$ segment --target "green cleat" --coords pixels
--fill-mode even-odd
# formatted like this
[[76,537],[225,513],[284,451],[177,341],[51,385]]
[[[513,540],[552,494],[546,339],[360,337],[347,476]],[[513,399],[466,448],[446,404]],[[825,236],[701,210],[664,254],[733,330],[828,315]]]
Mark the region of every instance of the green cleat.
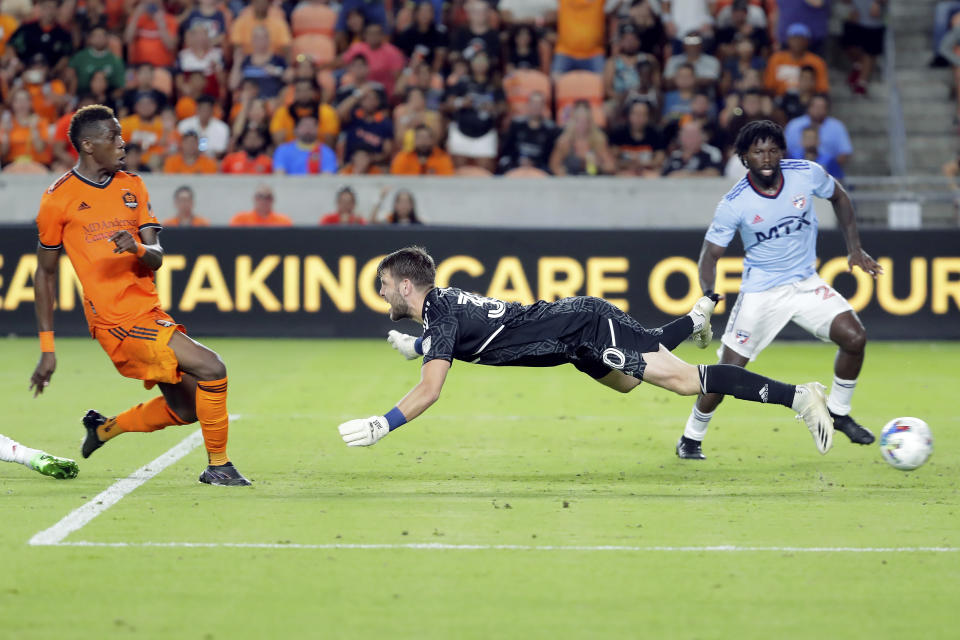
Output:
[[34,456],[29,462],[30,468],[44,475],[60,479],[72,479],[78,476],[79,471],[77,463],[73,460],[44,453],[41,453]]

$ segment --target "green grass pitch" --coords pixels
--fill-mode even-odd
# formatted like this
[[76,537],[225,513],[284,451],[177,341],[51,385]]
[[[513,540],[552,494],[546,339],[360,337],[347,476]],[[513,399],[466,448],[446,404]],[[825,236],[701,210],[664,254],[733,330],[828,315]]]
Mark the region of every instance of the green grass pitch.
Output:
[[[645,385],[628,395],[616,394],[570,368],[502,369],[455,364],[437,406],[370,449],[347,449],[335,430],[340,421],[386,412],[419,378],[418,363],[404,361],[382,341],[211,340],[229,368],[231,425],[229,453],[242,472],[255,481],[253,488],[215,488],[196,483],[206,459],[200,447],[69,536],[66,542],[125,543],[132,546],[27,546],[29,538],[178,443],[197,427],[172,427],[156,434],[123,434],[82,464],[76,481],[53,481],[13,464],[0,465],[0,612],[0,638],[283,638],[914,638],[957,638],[960,632],[952,616],[960,598],[960,552],[653,551],[650,547],[960,547],[960,422],[955,404],[960,343],[870,343],[853,414],[876,431],[890,418],[912,414],[929,421],[936,449],[928,465],[906,474],[883,464],[876,446],[854,446],[838,433],[833,450],[821,458],[804,426],[786,409],[727,400],[717,413],[705,444],[707,462],[679,462],[672,452],[692,402]],[[152,396],[135,381],[120,379],[94,341],[59,339],[59,368],[46,394],[35,401],[26,390],[38,351],[34,339],[0,341],[0,433],[60,455],[79,456],[80,416],[91,406],[111,414]],[[777,343],[763,354],[753,369],[787,381],[831,380],[833,348],[815,343]],[[300,548],[294,545],[413,544],[514,545],[522,548],[465,550]],[[263,543],[274,547],[150,547],[143,543]],[[714,354],[683,346],[678,353],[691,362],[711,362]],[[641,550],[595,550],[608,544]],[[543,550],[555,546],[595,549]]]

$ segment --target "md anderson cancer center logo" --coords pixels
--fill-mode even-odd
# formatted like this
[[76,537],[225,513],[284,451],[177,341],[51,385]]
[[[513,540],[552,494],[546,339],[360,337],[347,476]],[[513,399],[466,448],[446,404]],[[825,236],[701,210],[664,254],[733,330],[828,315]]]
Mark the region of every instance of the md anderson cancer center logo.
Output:
[[126,219],[114,218],[96,222],[92,222],[82,225],[85,236],[86,243],[93,243],[101,240],[105,240],[118,231],[127,230],[132,232],[137,229],[137,219]]

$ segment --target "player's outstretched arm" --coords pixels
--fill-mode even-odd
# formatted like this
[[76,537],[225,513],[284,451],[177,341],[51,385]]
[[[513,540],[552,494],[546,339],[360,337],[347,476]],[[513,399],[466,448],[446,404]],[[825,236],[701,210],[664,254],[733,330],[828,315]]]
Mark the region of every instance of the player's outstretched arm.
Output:
[[850,198],[840,183],[834,180],[834,193],[829,199],[832,205],[840,227],[843,232],[848,253],[848,264],[851,270],[855,265],[859,267],[865,272],[871,275],[875,278],[883,272],[882,267],[868,254],[861,247],[854,209]]
[[53,336],[54,324],[54,302],[56,298],[58,270],[60,250],[40,247],[37,252],[37,268],[34,279],[35,287],[35,311],[41,346],[41,357],[31,377],[29,389],[34,392],[36,398],[48,385],[56,367]]
[[438,399],[451,363],[445,360],[431,360],[423,365],[421,372],[421,381],[392,409],[385,416],[375,416],[365,419],[354,419],[340,425],[338,429],[341,436],[348,446],[369,446],[374,444],[394,429],[419,416]]
[[394,330],[389,330],[387,340],[389,344],[408,360],[411,360],[423,355],[420,338]]
[[141,263],[153,270],[159,269],[163,261],[163,250],[158,240],[158,231],[153,228],[145,228],[139,232],[142,242],[138,242],[130,232],[125,230],[116,232],[109,238],[109,242],[114,242],[116,246],[114,253],[132,253],[138,257]]

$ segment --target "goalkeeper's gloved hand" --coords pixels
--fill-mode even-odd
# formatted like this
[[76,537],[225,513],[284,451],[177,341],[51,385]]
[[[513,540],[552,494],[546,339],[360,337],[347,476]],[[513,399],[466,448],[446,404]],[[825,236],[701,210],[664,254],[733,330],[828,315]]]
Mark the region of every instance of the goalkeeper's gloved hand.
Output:
[[384,416],[374,416],[366,419],[356,419],[345,422],[338,427],[340,434],[347,446],[371,446],[389,433],[389,424]]
[[389,344],[408,360],[416,359],[420,354],[416,352],[414,344],[416,340],[415,336],[401,333],[395,330],[389,330],[387,340]]

